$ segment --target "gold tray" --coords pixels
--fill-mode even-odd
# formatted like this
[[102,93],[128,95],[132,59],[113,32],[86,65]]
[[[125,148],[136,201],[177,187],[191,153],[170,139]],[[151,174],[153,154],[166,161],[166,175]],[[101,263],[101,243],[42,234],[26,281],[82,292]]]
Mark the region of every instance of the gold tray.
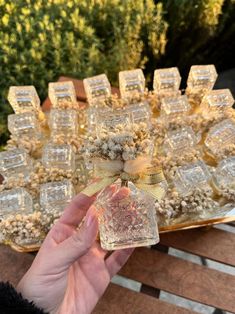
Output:
[[[228,212],[225,216],[221,217],[208,218],[199,220],[187,221],[179,223],[172,224],[167,226],[160,226],[159,229],[159,233],[161,234],[169,232],[173,232],[181,230],[194,229],[192,228],[208,227],[219,224],[235,221],[235,208],[234,208],[229,211]],[[41,245],[39,244],[20,245],[13,242],[7,242],[6,245],[8,245],[14,250],[18,252],[23,253],[35,252],[39,250]]]

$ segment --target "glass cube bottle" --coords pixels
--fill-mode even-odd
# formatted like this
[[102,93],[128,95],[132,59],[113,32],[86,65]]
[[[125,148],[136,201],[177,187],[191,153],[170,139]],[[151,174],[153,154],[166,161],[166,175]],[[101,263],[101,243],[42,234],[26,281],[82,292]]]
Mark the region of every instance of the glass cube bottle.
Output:
[[212,89],[218,76],[214,65],[192,65],[190,69],[189,75],[187,81],[187,89],[189,89],[192,91],[199,91],[205,89],[209,90]]
[[158,93],[167,93],[178,92],[181,80],[181,77],[179,71],[177,67],[172,67],[170,68],[156,69],[154,72],[154,76],[153,87],[154,91]]
[[68,171],[74,171],[75,169],[75,154],[74,154],[72,146],[67,144],[56,144],[50,143],[46,145],[45,145],[43,150],[42,157],[42,162],[45,168],[50,169],[54,168],[67,170]]
[[163,145],[164,150],[166,154],[171,153],[169,154],[173,154],[177,153],[181,155],[193,148],[197,145],[198,139],[192,128],[186,126],[186,127],[175,130],[171,130],[166,133]]
[[199,161],[192,163],[187,164],[183,166],[178,167],[175,174],[174,180],[174,184],[179,193],[183,196],[187,195],[188,193],[193,192],[195,188],[199,188],[201,187],[210,189],[209,180],[210,182],[211,176],[211,175],[206,165],[203,161],[199,160]]
[[126,187],[122,187],[121,181],[117,181],[115,184],[105,189],[97,196],[96,207],[99,213],[99,226],[101,245],[105,250],[113,250],[133,247],[153,245],[159,242],[158,227],[157,228],[156,214],[154,204],[154,199],[145,192],[137,188],[132,182],[128,182]]
[[16,189],[7,190],[0,192],[0,218],[5,218],[9,215],[15,215],[16,213],[29,214],[33,212],[33,201],[31,196],[27,191],[26,189],[22,188],[14,188]]
[[179,119],[183,116],[187,115],[190,113],[191,107],[189,103],[186,95],[181,95],[177,96],[165,97],[161,100],[161,109],[160,114],[163,119],[167,122],[173,121],[174,120]]
[[235,188],[235,156],[231,157],[229,157],[220,161],[218,165],[214,174],[214,179],[216,183],[216,185],[220,188],[228,188],[232,187]]
[[220,112],[218,111],[224,112],[227,108],[231,108],[234,103],[234,100],[232,95],[229,89],[220,89],[216,90],[211,90],[207,92],[205,96],[204,96],[200,105],[201,110],[202,108],[203,113],[209,114],[212,112]]
[[140,94],[144,93],[145,87],[145,78],[142,70],[140,69],[134,69],[136,70],[120,71],[119,74],[119,83],[120,93],[122,98],[127,98]]
[[12,86],[9,88],[8,99],[8,100],[16,114],[30,111],[34,111],[37,112],[41,110],[40,107],[40,100],[34,86]]
[[146,103],[141,102],[137,104],[132,104],[127,106],[126,109],[126,111],[131,113],[133,120],[134,123],[138,124],[142,122],[144,122],[148,124],[149,126],[151,123],[151,110],[150,106]]
[[104,100],[108,97],[111,96],[111,86],[109,81],[106,75],[105,74],[101,74],[99,75],[87,78],[83,80],[85,92],[86,92],[87,99],[90,106],[95,107],[99,106],[99,103]]
[[128,132],[133,131],[133,119],[131,113],[125,110],[120,110],[111,111],[109,110],[105,112],[105,116],[103,111],[98,111],[96,117],[96,133],[99,138],[103,137],[104,136],[119,136],[120,134],[124,134]]
[[52,108],[50,112],[49,121],[49,125],[51,132],[51,136],[60,135],[66,136],[77,135],[78,131],[78,120],[77,113],[75,110],[71,109],[62,109]]
[[[140,189],[129,179],[127,172],[127,162],[130,170],[130,163],[138,163],[137,156],[133,161],[131,151],[127,154],[129,157],[124,156],[125,149],[131,148],[131,143],[134,143],[133,139],[135,135],[134,130],[133,117],[130,111],[117,111],[101,117],[97,121],[97,135],[102,139],[104,139],[103,135],[107,136],[108,149],[115,150],[117,145],[119,150],[116,154],[116,159],[111,158],[107,159],[96,160],[95,166],[98,173],[119,172],[127,175],[127,179],[118,179],[111,185],[101,191],[98,196],[96,205],[98,210],[101,245],[104,249],[111,250],[130,247],[149,245],[156,244],[159,240],[156,218],[156,213],[154,207],[154,198],[146,192]],[[141,168],[145,161],[143,157],[149,157],[141,155]],[[109,142],[114,143],[109,147]]]
[[5,179],[11,179],[18,175],[22,175],[22,177],[26,180],[27,180],[32,170],[32,161],[27,153],[24,149],[22,149],[16,148],[18,149],[14,149],[7,151],[0,152],[0,174],[2,174]]
[[235,144],[235,123],[234,121],[230,119],[226,119],[210,128],[209,132],[208,132],[204,143],[206,148],[208,152],[215,156],[216,156],[230,146]]
[[24,112],[24,113],[8,115],[8,128],[11,134],[17,137],[24,137],[24,136],[36,138],[40,138],[41,136],[41,131],[39,122],[34,112]]
[[59,181],[46,183],[41,185],[40,190],[40,203],[42,210],[43,210],[50,213],[51,212],[62,212],[74,196],[75,195],[75,191],[72,183],[68,180],[62,180],[64,181]]
[[68,103],[72,104],[77,102],[76,94],[73,82],[71,81],[66,81],[64,82],[53,82],[49,83],[48,94],[49,97],[52,104],[54,108],[57,107],[61,107],[59,106],[63,103]]

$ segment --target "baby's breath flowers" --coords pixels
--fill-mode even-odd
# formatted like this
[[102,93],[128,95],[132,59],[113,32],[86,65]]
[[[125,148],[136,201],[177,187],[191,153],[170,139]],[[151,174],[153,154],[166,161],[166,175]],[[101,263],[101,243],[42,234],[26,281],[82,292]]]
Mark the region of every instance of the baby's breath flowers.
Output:
[[113,160],[121,160],[125,161],[129,160],[133,160],[137,158],[137,156],[142,155],[149,154],[149,150],[152,142],[148,131],[146,123],[142,122],[140,124],[136,124],[132,125],[130,129],[127,128],[121,124],[116,126],[115,132],[106,132],[105,130],[101,133],[99,137],[94,133],[93,133],[88,137],[85,149],[88,158],[99,158]]
[[187,196],[183,197],[176,191],[171,188],[165,198],[160,201],[155,203],[156,210],[160,225],[168,225],[197,219],[209,217],[212,213],[219,209],[219,205],[213,198],[213,194],[212,189],[206,188],[195,188],[194,191],[190,192]]
[[182,151],[181,150],[181,154],[174,153],[172,154],[164,155],[160,155],[154,158],[153,163],[157,165],[162,167],[164,173],[168,180],[172,180],[178,167],[186,164],[195,162],[200,159],[201,159],[201,151],[195,148],[196,149],[191,148],[193,149]]
[[17,137],[13,135],[12,134],[9,140],[8,140],[6,148],[7,148],[7,150],[18,148],[22,148],[26,150],[27,153],[33,156],[39,152],[42,147],[42,140],[37,138],[27,137],[29,136]]
[[222,198],[222,199],[225,203],[230,202],[234,203],[235,206],[235,185],[234,185],[229,187],[223,186],[221,187],[218,193]]
[[48,232],[60,215],[56,212],[49,213],[45,213],[38,211],[36,211],[31,214],[27,215],[22,214],[10,215],[0,222],[0,226],[1,242],[9,243],[10,242],[14,243],[18,245],[40,245]]

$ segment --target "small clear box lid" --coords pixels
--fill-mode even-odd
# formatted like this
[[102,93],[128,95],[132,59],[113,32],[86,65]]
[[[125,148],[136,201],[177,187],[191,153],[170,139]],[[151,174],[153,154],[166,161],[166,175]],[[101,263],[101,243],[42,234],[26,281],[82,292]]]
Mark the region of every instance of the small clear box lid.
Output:
[[71,200],[75,194],[74,188],[72,183],[68,180],[64,180],[62,181],[52,182],[46,183],[41,185],[40,190],[40,204],[43,210],[49,211],[59,211],[59,212],[63,211],[66,206]]
[[217,90],[211,90],[203,97],[202,102],[200,106],[208,110],[213,110],[222,109],[230,107],[234,104],[234,100],[232,95],[229,89],[219,89]]
[[178,152],[181,154],[190,150],[190,148],[191,148],[195,147],[198,141],[198,139],[193,130],[191,127],[186,127],[179,129],[175,130],[171,130],[166,133],[163,146],[165,153],[169,153]]
[[49,125],[52,133],[56,135],[57,134],[61,134],[65,135],[68,134],[72,134],[76,135],[78,130],[78,120],[77,113],[75,110],[71,109],[60,109],[52,108],[50,112],[49,121]]
[[151,111],[150,106],[146,103],[136,103],[138,104],[133,104],[126,107],[126,111],[131,113],[133,120],[133,122],[138,124],[139,123],[144,122],[148,124],[148,126],[151,125]]
[[226,119],[210,128],[210,129],[205,140],[205,145],[209,151],[210,151],[215,155],[228,146],[231,145],[235,144],[235,123],[234,121],[230,119]]
[[217,73],[214,65],[192,65],[190,69],[189,75],[187,81],[187,88],[189,88],[192,90],[212,89],[214,85],[218,75]]
[[41,132],[39,122],[34,112],[23,112],[25,113],[18,114],[14,114],[8,115],[8,128],[11,134],[15,135],[16,136],[25,136],[23,135],[29,136],[40,137]]
[[191,108],[186,95],[178,95],[180,96],[168,97],[164,97],[161,102],[161,113],[160,111],[161,116],[172,118],[177,117],[188,114],[190,112]]
[[97,118],[100,122],[101,117],[106,115],[107,112],[111,112],[110,113],[113,111],[110,107],[104,106],[106,107],[100,107],[90,106],[87,108],[87,112],[88,130],[90,132],[94,132],[92,131],[96,130],[97,124]]
[[179,90],[179,88],[181,81],[181,77],[179,71],[177,67],[172,67],[170,68],[157,69],[154,71],[154,75],[153,88],[156,92],[174,92]]
[[9,215],[13,215],[17,213],[28,214],[32,213],[33,211],[33,201],[31,195],[23,188],[14,188],[16,189],[6,190],[0,193],[0,217],[4,218],[5,217]]
[[113,112],[107,111],[104,116],[104,114],[102,111],[97,113],[96,122],[96,128],[97,136],[101,137],[104,135],[110,134],[111,133],[115,133],[115,135],[121,134],[125,134],[128,130],[133,130],[133,119],[131,113],[126,111],[120,110],[121,111],[115,110],[117,111],[111,111]]
[[181,195],[185,195],[193,191],[196,187],[200,188],[201,187],[205,187],[207,184],[209,188],[209,186],[208,182],[211,178],[211,175],[206,165],[203,161],[199,160],[199,161],[182,166],[178,167],[174,178],[174,184],[176,188]]
[[137,69],[133,70],[123,71],[119,72],[119,83],[120,93],[122,98],[126,98],[131,97],[137,94],[141,94],[144,93],[145,87],[145,78],[142,70],[140,69]]
[[32,166],[32,162],[29,156],[25,150],[17,148],[18,149],[14,149],[7,151],[0,152],[0,173],[6,178],[14,177],[16,175],[21,174],[25,177],[30,173]]
[[16,114],[31,111],[35,111],[37,112],[41,110],[40,107],[40,100],[34,86],[12,86],[9,88],[8,99],[8,100]]
[[64,169],[73,171],[75,168],[75,155],[73,151],[72,146],[67,144],[56,144],[50,143],[45,146],[44,147],[42,155],[42,162],[45,168],[49,169],[53,168]]
[[48,94],[48,95],[53,106],[54,107],[59,107],[60,105],[61,104],[65,102],[68,103],[75,103],[77,102],[75,89],[72,81],[67,81],[63,82],[53,82],[49,83]]
[[83,80],[84,86],[84,87],[88,101],[90,105],[95,106],[101,101],[105,99],[111,95],[111,86],[109,81],[106,75],[105,74],[101,74],[99,75],[87,78]]
[[220,162],[217,167],[215,172],[214,175],[215,180],[218,186],[222,188],[228,188],[232,186],[235,187],[235,156],[224,159],[225,160],[220,161]]

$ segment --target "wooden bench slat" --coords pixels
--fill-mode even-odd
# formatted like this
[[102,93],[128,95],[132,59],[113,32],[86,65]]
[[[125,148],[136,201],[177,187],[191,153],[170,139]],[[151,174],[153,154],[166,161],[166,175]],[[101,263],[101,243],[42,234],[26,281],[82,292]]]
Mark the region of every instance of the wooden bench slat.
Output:
[[232,312],[235,312],[235,304],[234,300],[235,292],[235,276],[234,276],[215,270],[172,256],[163,253],[156,250],[152,250],[145,248],[140,248],[135,250],[130,259],[120,272],[121,275],[159,289],[202,303],[218,308]]
[[165,233],[160,236],[161,240],[161,244],[190,253],[206,258],[223,263],[228,265],[235,266],[235,256],[234,252],[235,242],[235,233],[233,233],[219,229],[213,228],[209,230],[197,229],[191,230],[179,231],[171,233]]
[[33,261],[34,257],[35,256],[29,253],[19,253],[15,251],[14,251],[9,247],[4,245],[0,245],[0,281],[4,281],[4,282],[8,281],[14,285],[15,286],[19,281],[31,265]]
[[149,296],[142,293],[138,293],[122,287],[115,284],[110,284],[105,293],[97,305],[95,309],[92,313],[95,314],[102,314],[106,313],[119,314],[165,314],[181,314],[196,313],[196,312],[171,304],[165,302],[155,298]]

